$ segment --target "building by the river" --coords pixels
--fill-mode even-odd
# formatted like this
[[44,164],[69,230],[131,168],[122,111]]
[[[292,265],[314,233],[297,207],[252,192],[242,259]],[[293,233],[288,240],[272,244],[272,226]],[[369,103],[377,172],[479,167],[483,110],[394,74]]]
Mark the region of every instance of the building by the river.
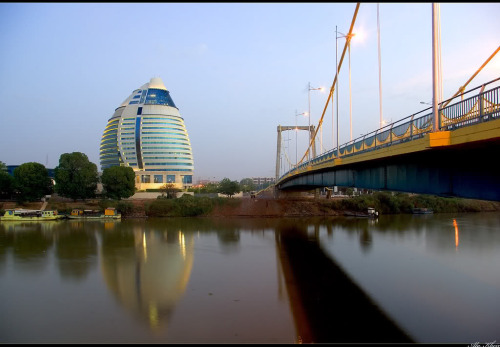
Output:
[[190,140],[182,117],[169,92],[160,78],[155,77],[135,91],[122,102],[108,121],[102,136],[100,148],[100,162],[102,170],[112,166],[128,166],[133,168],[136,175],[136,189],[141,190],[153,188],[159,188],[167,183],[174,183],[177,188],[186,188],[192,186],[192,179],[194,171],[194,164]]

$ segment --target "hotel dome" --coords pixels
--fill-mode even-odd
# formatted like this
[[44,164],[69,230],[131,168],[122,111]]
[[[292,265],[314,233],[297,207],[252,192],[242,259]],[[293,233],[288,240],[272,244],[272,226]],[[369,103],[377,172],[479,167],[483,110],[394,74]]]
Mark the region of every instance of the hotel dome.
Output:
[[138,89],[134,90],[116,110],[109,120],[102,136],[100,147],[100,162],[102,170],[114,166],[128,166],[134,169],[136,176],[136,188],[141,191],[150,188],[158,188],[167,183],[174,183],[177,188],[186,188],[191,186],[194,167],[191,145],[184,121],[163,82],[160,78],[155,77]]

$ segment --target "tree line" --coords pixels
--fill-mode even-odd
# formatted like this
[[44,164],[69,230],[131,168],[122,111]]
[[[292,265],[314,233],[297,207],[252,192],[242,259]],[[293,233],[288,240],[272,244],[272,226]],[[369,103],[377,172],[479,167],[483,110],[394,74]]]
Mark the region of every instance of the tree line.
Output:
[[[100,178],[96,165],[89,160],[86,154],[79,152],[61,154],[59,164],[54,170],[54,182],[49,176],[48,170],[44,165],[34,162],[25,163],[14,169],[13,176],[8,174],[6,165],[0,161],[0,199],[13,199],[21,203],[29,201],[38,201],[45,196],[54,193],[75,200],[83,200],[95,198],[98,182],[102,183],[103,188],[102,197],[118,200],[132,196],[135,192],[135,173],[131,167],[115,166],[104,169]],[[239,182],[225,178],[218,183],[210,183],[201,187],[187,189],[196,193],[220,193],[231,196],[240,192],[249,192],[257,189],[251,178],[244,178]],[[178,190],[174,184],[166,184],[159,190],[167,193],[168,198],[174,198]]]
[[102,182],[103,190],[102,196],[118,200],[132,196],[135,192],[135,173],[131,167],[114,166],[104,169],[100,178],[96,165],[89,160],[86,154],[79,152],[73,152],[60,155],[59,164],[54,170],[54,183],[44,165],[34,162],[25,163],[14,169],[13,176],[9,175],[5,164],[0,161],[0,196],[5,199],[14,199],[21,203],[29,201],[38,201],[45,196],[54,193],[75,200],[96,198],[97,184]]

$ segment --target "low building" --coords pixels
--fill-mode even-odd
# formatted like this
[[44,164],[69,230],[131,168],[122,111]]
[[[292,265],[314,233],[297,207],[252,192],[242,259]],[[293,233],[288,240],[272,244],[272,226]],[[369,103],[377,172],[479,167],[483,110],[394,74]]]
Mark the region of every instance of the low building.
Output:
[[252,177],[252,180],[255,186],[258,187],[265,187],[275,183],[275,177]]

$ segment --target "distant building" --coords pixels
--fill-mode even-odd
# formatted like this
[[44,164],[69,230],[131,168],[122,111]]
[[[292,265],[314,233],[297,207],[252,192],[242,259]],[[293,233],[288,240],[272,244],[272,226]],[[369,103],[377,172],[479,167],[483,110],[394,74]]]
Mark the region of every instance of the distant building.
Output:
[[[14,170],[21,165],[7,165],[7,171],[9,175],[14,176]],[[54,179],[55,175],[54,174],[54,169],[46,168],[47,169],[49,178]]]
[[261,186],[273,184],[275,183],[275,177],[252,177],[252,180],[255,186]]
[[115,111],[113,115],[109,120],[102,136],[100,148],[100,162],[102,170],[114,166],[125,166],[132,167],[136,175],[136,188],[141,191],[150,188],[156,189],[168,183],[173,183],[178,188],[187,188],[191,186],[194,169],[193,155],[189,138],[184,122],[168,91],[160,78],[155,77],[132,93]]
[[200,180],[198,181],[198,185],[217,184],[220,182],[216,180],[203,179],[205,180]]

